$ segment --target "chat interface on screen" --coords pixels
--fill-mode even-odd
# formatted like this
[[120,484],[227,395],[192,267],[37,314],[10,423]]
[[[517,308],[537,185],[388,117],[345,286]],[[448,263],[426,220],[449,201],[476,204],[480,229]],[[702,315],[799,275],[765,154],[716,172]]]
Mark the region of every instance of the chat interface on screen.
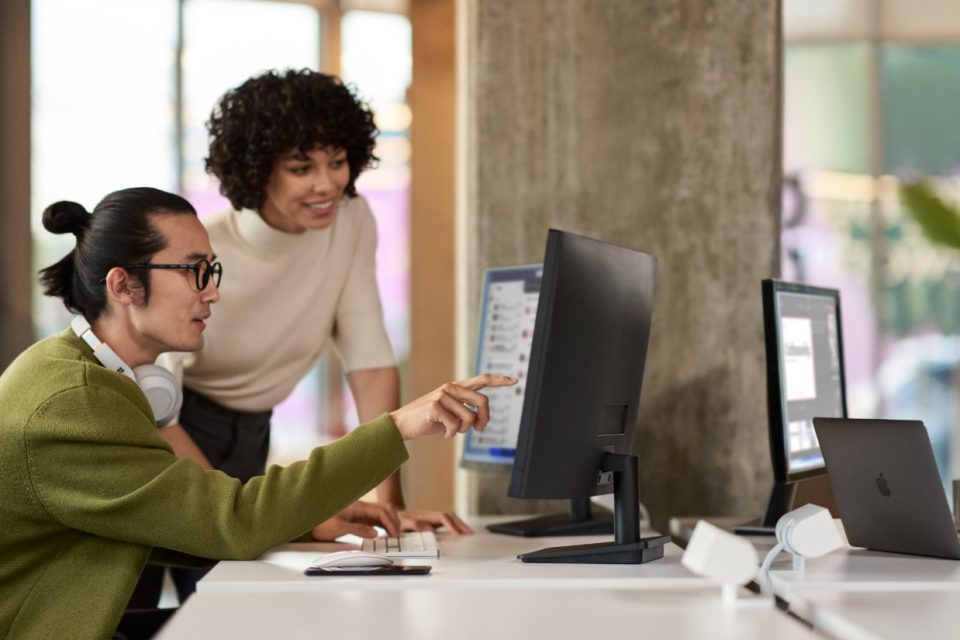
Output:
[[786,428],[788,471],[794,473],[822,466],[823,461],[813,425],[813,417],[843,417],[844,408],[838,321],[835,300],[830,296],[784,292],[777,292],[777,305],[780,324],[780,340],[781,380]]
[[485,389],[490,405],[490,420],[484,432],[469,431],[463,460],[477,462],[512,463],[516,447],[523,404],[523,398],[542,276],[541,264],[521,267],[487,270],[486,275],[477,356],[476,372],[514,376],[520,381],[515,386]]

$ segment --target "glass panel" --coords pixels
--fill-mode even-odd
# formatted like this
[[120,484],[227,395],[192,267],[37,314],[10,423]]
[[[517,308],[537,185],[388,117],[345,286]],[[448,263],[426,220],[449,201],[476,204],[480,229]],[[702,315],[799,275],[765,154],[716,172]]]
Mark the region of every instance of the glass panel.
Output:
[[216,180],[205,172],[204,165],[208,143],[205,125],[216,102],[228,90],[237,86],[250,77],[268,69],[307,68],[320,70],[320,17],[316,9],[307,5],[255,0],[187,0],[185,6],[183,67],[184,89],[184,181],[185,195],[197,208],[201,215],[226,209],[230,204],[218,193]]
[[[369,101],[376,115],[376,122],[380,132],[375,153],[380,159],[379,166],[362,174],[357,183],[358,189],[368,200],[378,223],[377,277],[383,304],[386,327],[396,356],[402,367],[409,354],[409,244],[410,154],[409,131],[411,120],[410,110],[406,102],[406,93],[412,79],[412,35],[408,18],[402,15],[350,10],[343,16],[341,67],[344,81],[356,85],[361,96]],[[347,426],[354,426],[357,421],[353,400],[348,397],[345,402],[348,409]]]
[[784,170],[788,176],[805,169],[867,173],[869,169],[869,149],[867,47],[863,44],[842,44],[838,45],[801,45],[786,47],[784,57]]
[[787,43],[795,40],[828,38],[852,40],[867,39],[869,35],[870,15],[871,5],[877,0],[783,0],[782,4],[784,37]]
[[881,59],[883,95],[885,171],[896,175],[940,172],[952,167],[956,169],[960,153],[960,46],[918,46],[884,45]]
[[886,208],[887,221],[887,254],[884,308],[886,315],[882,360],[877,376],[883,399],[878,414],[885,417],[923,420],[929,432],[935,455],[945,483],[959,471],[951,454],[951,440],[955,438],[953,425],[958,424],[957,385],[960,380],[960,340],[956,337],[960,324],[960,267],[956,250],[935,247],[925,238],[917,225],[907,218],[897,202],[891,199]]
[[[34,269],[52,264],[75,245],[72,235],[54,236],[41,227],[41,211],[55,200],[77,200],[90,210],[110,191],[134,186],[175,187],[174,106],[174,55],[176,36],[176,0],[84,0],[34,0],[32,35],[32,193],[31,216],[34,240]],[[69,318],[59,300],[45,297],[37,288],[34,297],[35,334],[40,338],[63,328]]]

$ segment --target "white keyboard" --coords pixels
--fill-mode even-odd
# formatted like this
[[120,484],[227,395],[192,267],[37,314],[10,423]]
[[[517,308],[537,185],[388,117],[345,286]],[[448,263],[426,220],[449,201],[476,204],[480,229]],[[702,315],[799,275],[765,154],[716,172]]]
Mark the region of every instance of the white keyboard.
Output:
[[434,558],[439,557],[439,549],[435,533],[431,531],[423,532],[403,532],[400,537],[379,537],[371,539],[364,539],[362,545],[362,551],[378,553],[390,557],[407,557]]

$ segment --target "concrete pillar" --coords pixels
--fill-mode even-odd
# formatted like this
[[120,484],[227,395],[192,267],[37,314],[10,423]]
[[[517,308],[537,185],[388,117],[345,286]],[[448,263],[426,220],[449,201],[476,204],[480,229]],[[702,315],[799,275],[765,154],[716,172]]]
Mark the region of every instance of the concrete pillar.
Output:
[[[462,353],[476,338],[482,268],[541,261],[548,227],[557,227],[654,253],[660,260],[655,313],[635,450],[640,460],[642,501],[651,509],[655,525],[664,530],[669,516],[759,512],[770,486],[760,281],[777,273],[779,248],[780,118],[780,7],[769,0],[460,0],[465,53],[461,62],[462,135],[461,274],[464,288],[458,345]],[[471,475],[469,510],[528,512],[532,505],[504,499],[507,474]],[[461,371],[471,365],[461,354]]]

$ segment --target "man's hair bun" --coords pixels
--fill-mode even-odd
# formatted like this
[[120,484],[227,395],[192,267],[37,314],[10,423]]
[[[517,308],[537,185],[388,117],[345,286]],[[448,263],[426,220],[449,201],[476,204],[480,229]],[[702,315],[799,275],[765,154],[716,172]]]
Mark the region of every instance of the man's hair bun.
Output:
[[71,233],[79,237],[89,227],[91,216],[83,206],[75,202],[69,201],[59,201],[47,207],[43,212],[42,221],[44,228],[55,234]]

